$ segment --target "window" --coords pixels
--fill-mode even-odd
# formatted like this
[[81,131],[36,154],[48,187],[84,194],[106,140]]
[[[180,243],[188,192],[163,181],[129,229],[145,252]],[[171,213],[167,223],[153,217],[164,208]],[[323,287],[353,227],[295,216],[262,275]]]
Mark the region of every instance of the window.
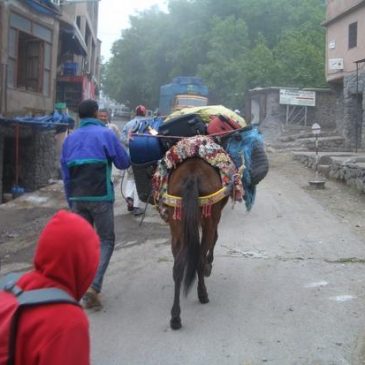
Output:
[[52,42],[52,31],[47,28],[34,23],[33,26],[33,32],[34,36],[35,36],[48,42]]
[[13,29],[9,29],[8,41],[9,45],[8,46],[8,56],[9,54],[7,73],[7,82],[8,86],[15,86],[16,75],[15,70],[16,66],[17,50],[17,33],[18,32]]
[[348,47],[349,49],[353,48],[357,46],[357,22],[356,22],[349,24],[349,30]]
[[41,65],[43,45],[42,41],[34,37],[22,32],[19,32],[19,46],[17,74],[17,87],[37,92],[41,91],[40,83],[41,79]]
[[26,32],[31,32],[31,21],[19,15],[13,13],[10,17],[10,24],[15,28],[22,30]]
[[86,24],[85,35],[85,42],[87,46],[88,48],[89,46],[89,41],[91,37],[91,32],[89,28],[88,24]]
[[79,30],[81,30],[81,16],[76,16],[76,23]]
[[50,44],[45,43],[44,48],[44,63],[43,82],[43,94],[48,96],[49,92],[51,75],[51,53],[52,49]]
[[50,88],[52,56],[52,31],[49,29],[37,23],[35,23],[17,14],[11,14],[10,19],[10,26],[8,38],[9,59],[8,60],[7,81],[9,86],[23,89],[40,93],[44,95],[48,96],[50,92]]

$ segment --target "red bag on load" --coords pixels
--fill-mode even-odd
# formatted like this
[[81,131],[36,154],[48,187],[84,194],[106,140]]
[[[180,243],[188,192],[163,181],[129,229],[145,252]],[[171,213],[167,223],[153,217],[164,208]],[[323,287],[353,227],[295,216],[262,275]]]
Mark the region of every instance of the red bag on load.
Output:
[[233,131],[233,130],[241,128],[239,124],[236,122],[232,120],[221,115],[217,116],[213,116],[207,127],[207,133],[208,135],[213,134],[217,134],[225,132]]

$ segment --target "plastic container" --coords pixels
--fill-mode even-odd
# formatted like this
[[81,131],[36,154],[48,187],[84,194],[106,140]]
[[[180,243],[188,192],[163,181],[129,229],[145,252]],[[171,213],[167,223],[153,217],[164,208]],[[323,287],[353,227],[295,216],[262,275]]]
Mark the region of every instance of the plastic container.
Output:
[[158,160],[162,158],[164,154],[159,138],[158,138],[145,134],[141,135],[137,135],[132,138],[129,143],[130,156],[132,163],[138,164],[142,164]]
[[77,74],[77,72],[78,64],[73,62],[65,62],[63,66],[63,74],[66,76],[76,76]]
[[24,188],[16,185],[11,188],[11,193],[14,199],[24,194],[25,190]]

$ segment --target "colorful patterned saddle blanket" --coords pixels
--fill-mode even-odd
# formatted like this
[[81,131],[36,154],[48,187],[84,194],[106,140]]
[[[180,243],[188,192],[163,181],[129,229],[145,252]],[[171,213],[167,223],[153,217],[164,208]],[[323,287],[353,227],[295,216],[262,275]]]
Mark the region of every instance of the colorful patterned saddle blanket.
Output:
[[217,192],[205,197],[200,197],[200,202],[204,216],[210,216],[210,206],[228,195],[235,201],[242,201],[244,193],[241,177],[244,169],[238,170],[229,155],[223,147],[213,141],[212,137],[199,135],[182,139],[175,145],[168,150],[165,155],[159,162],[152,179],[152,191],[155,204],[162,218],[166,221],[167,217],[166,206],[171,206],[175,208],[174,215],[175,219],[181,219],[181,197],[172,196],[168,194],[168,181],[169,175],[176,167],[187,159],[195,157],[199,157],[218,170],[220,174],[222,183],[222,188]]

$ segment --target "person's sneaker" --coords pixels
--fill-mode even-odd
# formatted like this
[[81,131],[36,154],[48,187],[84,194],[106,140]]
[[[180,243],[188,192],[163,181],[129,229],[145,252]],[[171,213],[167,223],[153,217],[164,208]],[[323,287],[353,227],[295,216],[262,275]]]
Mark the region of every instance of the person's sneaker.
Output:
[[101,309],[102,307],[101,300],[100,302],[99,294],[93,288],[89,288],[85,294],[82,299],[84,309],[92,309],[97,311]]
[[143,210],[140,208],[137,207],[133,208],[133,214],[134,216],[138,216],[143,214]]
[[127,208],[129,212],[133,212],[134,208],[133,207],[133,199],[131,198],[126,198]]

